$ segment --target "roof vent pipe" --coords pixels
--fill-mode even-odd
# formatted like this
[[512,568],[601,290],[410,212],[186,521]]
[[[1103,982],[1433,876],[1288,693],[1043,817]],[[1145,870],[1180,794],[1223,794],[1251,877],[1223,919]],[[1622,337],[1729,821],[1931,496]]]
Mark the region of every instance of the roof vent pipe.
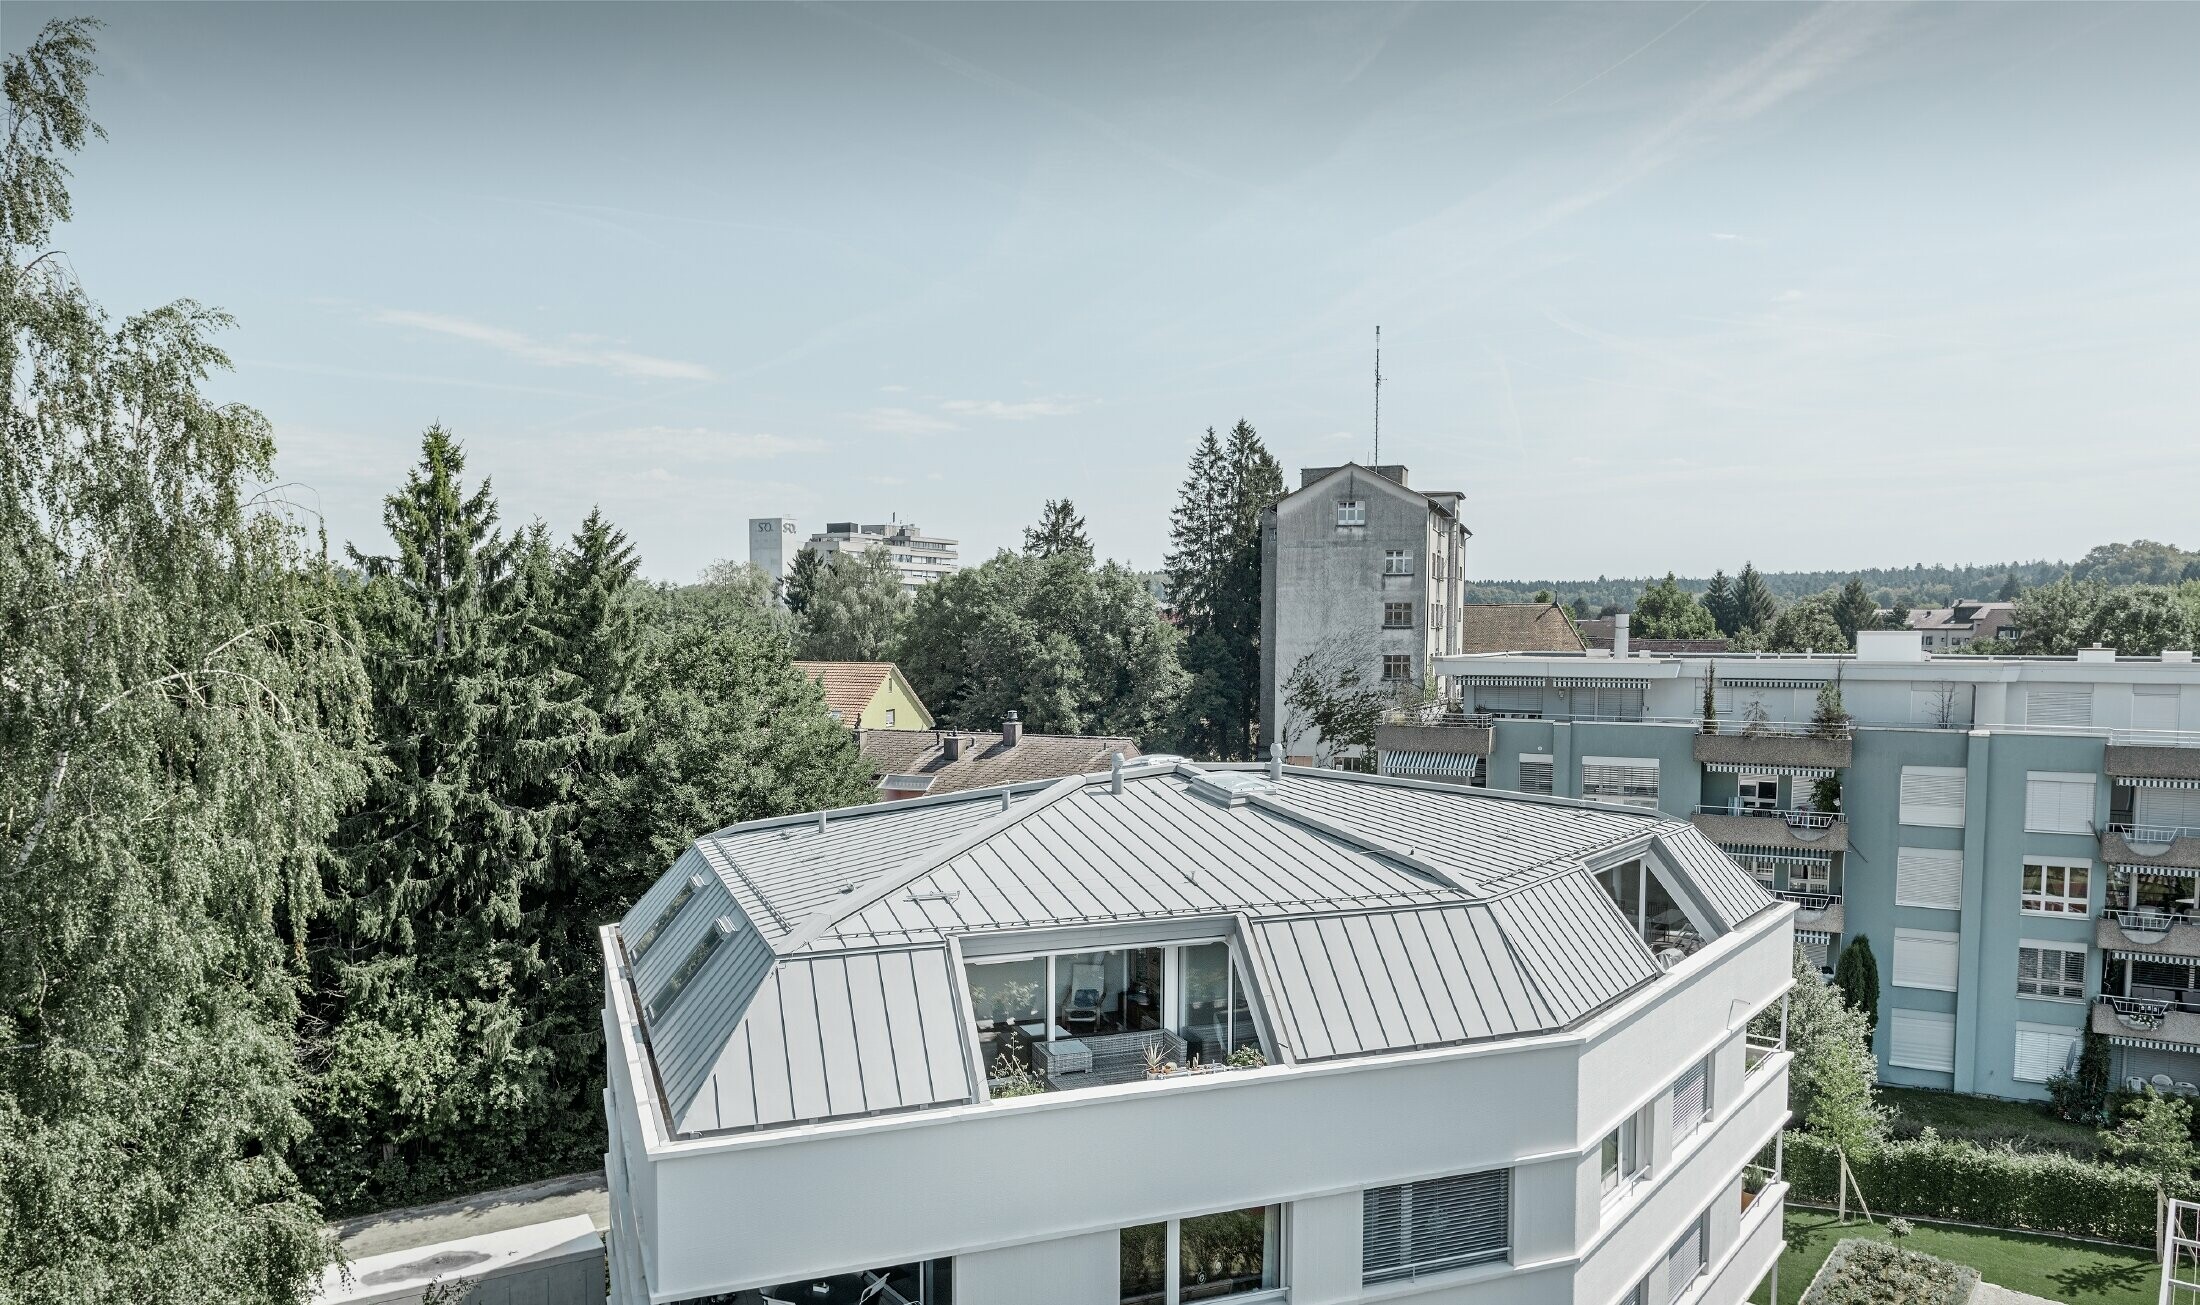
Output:
[[1270,781],[1276,781],[1282,778],[1284,759],[1284,749],[1281,740],[1271,743],[1268,767]]
[[1003,788],[1000,793],[1001,812],[1006,813],[1011,809],[1013,799],[1009,789]]
[[1022,726],[1016,711],[1008,711],[1005,716],[1001,728],[1002,746],[1012,748],[1020,742]]
[[821,834],[825,833],[827,829],[828,813],[824,810],[820,810],[817,814],[817,832]]
[[941,744],[945,760],[951,762],[959,761],[961,757],[963,748],[963,737],[953,731],[949,731],[942,737]]
[[1629,656],[1630,615],[1626,613],[1616,613],[1613,618],[1613,655],[1622,658]]
[[1124,788],[1123,771],[1124,759],[1121,751],[1116,751],[1111,755],[1110,772],[1110,792],[1115,795],[1122,795]]

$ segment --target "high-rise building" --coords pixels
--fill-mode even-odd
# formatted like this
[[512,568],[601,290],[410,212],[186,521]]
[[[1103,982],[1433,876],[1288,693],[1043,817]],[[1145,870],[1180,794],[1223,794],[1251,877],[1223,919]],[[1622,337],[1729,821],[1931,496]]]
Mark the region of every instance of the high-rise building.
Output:
[[783,581],[799,547],[796,521],[788,517],[749,518],[749,560],[766,574],[775,584]]
[[1141,759],[1102,773],[746,823],[700,837],[603,937],[611,1303],[871,1302],[882,1305],[1176,1305],[1222,1299],[1314,1305],[1405,1300],[1740,1305],[1774,1268],[1782,1243],[1789,1055],[1782,1044],[1794,914],[1687,823],[1644,810],[1318,770]]
[[[1687,819],[1774,892],[1799,905],[1796,938],[1828,972],[1846,944],[1868,938],[1882,983],[1876,1047],[1883,1082],[2016,1098],[2045,1098],[2047,1079],[2073,1062],[2088,1027],[2109,1040],[2114,1076],[2187,1091],[2200,1082],[2200,673],[2190,651],[2127,658],[2101,647],[2058,658],[1928,653],[1918,630],[1860,631],[1855,655],[1647,655],[1629,648],[1623,625],[1611,651],[1454,657],[1437,662],[1456,696],[1377,732],[1378,764],[1385,773],[1458,774],[1462,783],[1639,805]],[[1835,687],[1849,720],[1817,720],[1820,693]]]
[[958,569],[957,540],[926,535],[914,523],[861,524],[853,522],[829,522],[823,532],[811,535],[803,547],[817,550],[827,562],[837,561],[838,555],[874,550],[884,551],[901,578],[905,589],[911,592]]

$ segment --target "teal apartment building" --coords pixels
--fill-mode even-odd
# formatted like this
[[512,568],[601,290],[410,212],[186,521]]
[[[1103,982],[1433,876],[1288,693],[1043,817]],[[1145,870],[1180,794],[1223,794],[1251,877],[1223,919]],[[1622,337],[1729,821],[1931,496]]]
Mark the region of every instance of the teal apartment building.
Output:
[[[1850,938],[1869,937],[1883,985],[1875,1048],[1884,1082],[2015,1098],[2044,1098],[2047,1078],[2073,1062],[2085,1027],[2109,1038],[2116,1077],[2200,1094],[2200,668],[2187,651],[2140,659],[2091,648],[2070,659],[1927,654],[1916,631],[1863,631],[1855,655],[1631,655],[1622,632],[1615,649],[1579,654],[1504,654],[1439,658],[1446,699],[1380,729],[1376,757],[1383,773],[1656,808],[1693,824],[1777,894],[1797,903],[1796,938],[1827,973]],[[1820,691],[1835,682],[1851,722],[1829,729],[1812,723]]]

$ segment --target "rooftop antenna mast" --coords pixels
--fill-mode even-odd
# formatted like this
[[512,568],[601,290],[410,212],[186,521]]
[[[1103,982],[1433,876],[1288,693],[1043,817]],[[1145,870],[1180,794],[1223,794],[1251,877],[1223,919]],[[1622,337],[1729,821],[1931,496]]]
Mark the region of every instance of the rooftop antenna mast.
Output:
[[1382,375],[1380,367],[1380,324],[1375,327],[1374,413],[1374,441],[1373,464],[1380,467],[1380,393],[1382,381]]

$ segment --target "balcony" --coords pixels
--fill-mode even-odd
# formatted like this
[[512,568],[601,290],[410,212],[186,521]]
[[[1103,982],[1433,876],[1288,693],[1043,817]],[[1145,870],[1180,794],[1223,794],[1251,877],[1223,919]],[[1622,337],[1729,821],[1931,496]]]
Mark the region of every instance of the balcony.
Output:
[[2151,826],[2112,822],[2098,835],[2102,859],[2111,866],[2154,867],[2200,870],[2200,827],[2180,826]]
[[2200,1048],[2200,1003],[2188,1001],[2182,997],[2146,996],[2123,997],[2104,995],[2096,998],[2090,1026],[2096,1034],[2126,1040],[2136,1039]]
[[1437,702],[1418,708],[1395,710],[1376,728],[1375,747],[1378,752],[1420,752],[1487,757],[1492,749],[1492,724],[1489,715],[1462,712],[1455,703]]
[[2120,731],[2113,734],[2105,752],[2103,768],[2109,775],[2120,778],[2200,780],[2200,733],[2181,733],[2169,731]]
[[1852,731],[1846,722],[1834,728],[1803,724],[1761,724],[1735,732],[1714,733],[1699,731],[1693,742],[1694,757],[1699,763],[1821,769],[1838,769],[1850,765],[1853,745]]
[[2200,959],[2200,915],[2145,908],[2133,909],[2110,908],[2102,911],[2096,926],[2096,945],[2104,950],[2145,953],[2180,958]]
[[1738,802],[1701,805],[1690,817],[1691,824],[1716,844],[1733,847],[1790,848],[1829,852],[1847,850],[1847,825],[1842,814],[1789,809],[1745,808]]
[[1845,921],[1841,895],[1837,893],[1821,893],[1782,890],[1771,892],[1775,898],[1795,903],[1798,908],[1792,924],[1797,929],[1840,935],[1845,933]]

